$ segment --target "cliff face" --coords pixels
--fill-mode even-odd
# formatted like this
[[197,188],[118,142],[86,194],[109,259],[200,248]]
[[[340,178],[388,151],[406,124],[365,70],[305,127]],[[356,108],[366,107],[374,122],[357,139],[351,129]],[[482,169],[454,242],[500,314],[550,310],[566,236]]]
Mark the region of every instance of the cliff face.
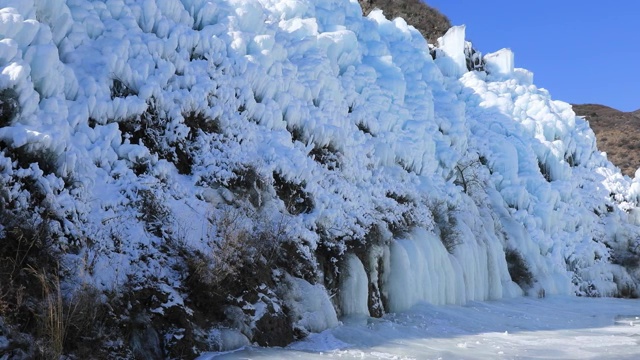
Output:
[[[364,17],[356,1],[320,1],[166,0],[153,2],[33,1],[15,0],[0,11],[0,188],[2,280],[1,347],[14,356],[112,354],[130,358],[193,357],[201,350],[234,348],[250,342],[279,346],[337,324],[339,316],[353,314],[376,316],[405,309],[420,301],[443,304],[527,295],[563,293],[590,296],[635,296],[637,292],[637,206],[640,185],[629,181],[598,151],[593,130],[566,105],[533,84],[531,73],[514,67],[513,54],[507,50],[483,56],[481,71],[468,71],[472,47],[464,41],[464,27],[452,27],[432,52],[422,35],[400,18],[390,22],[377,10]],[[46,325],[49,318],[66,325],[66,337]],[[85,309],[53,318],[49,309]],[[81,344],[103,344],[98,351]]]

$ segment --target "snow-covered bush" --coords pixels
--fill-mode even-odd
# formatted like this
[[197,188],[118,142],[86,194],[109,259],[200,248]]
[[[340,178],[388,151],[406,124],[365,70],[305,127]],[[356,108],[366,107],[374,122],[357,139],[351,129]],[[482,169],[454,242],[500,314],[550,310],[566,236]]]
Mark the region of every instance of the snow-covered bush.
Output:
[[[251,210],[226,207],[220,215],[216,215],[212,220],[214,233],[209,243],[212,247],[211,255],[213,261],[212,265],[214,272],[214,282],[218,284],[231,281],[260,281],[259,276],[270,276],[269,271],[265,274],[264,270],[271,270],[275,265],[278,248],[286,235],[284,228],[285,224],[271,224],[269,218],[262,218],[255,212]],[[260,286],[257,282],[254,286]]]
[[[28,144],[15,148],[8,146],[4,149],[5,154],[17,162],[18,166],[24,169],[28,169],[33,164],[37,164],[37,166],[45,175],[54,174],[58,167],[57,161],[59,155],[54,150],[44,147],[40,144]],[[4,143],[0,141],[0,149]]]
[[[388,229],[392,233],[394,237],[399,238],[409,232],[421,222],[417,219],[418,207],[417,200],[412,198],[406,194],[391,192],[386,193],[387,198],[394,201],[399,215],[396,219],[390,219],[385,222]],[[380,230],[380,226],[374,226],[371,230],[367,237],[369,238],[366,242],[371,245],[380,245],[384,243],[381,239]]]
[[250,208],[226,206],[212,212],[207,250],[199,250],[184,256],[188,272],[186,284],[189,294],[189,300],[196,310],[207,315],[209,319],[228,324],[240,329],[247,338],[264,345],[283,345],[294,340],[293,323],[281,300],[281,295],[277,295],[273,292],[280,286],[276,280],[288,273],[296,273],[295,268],[303,262],[286,252],[291,243],[288,237],[288,215],[283,213],[275,223],[271,217]]
[[145,225],[145,229],[154,235],[161,238],[165,237],[164,231],[166,231],[166,227],[164,226],[170,218],[171,212],[163,200],[157,193],[152,190],[143,188],[138,190],[137,194],[137,199],[134,203],[139,210],[140,213],[139,218]]
[[35,267],[49,267],[55,264],[55,253],[54,240],[50,231],[50,223],[51,219],[39,219],[21,212],[16,213],[9,209],[4,209],[1,214],[3,219],[2,229],[0,233],[1,238],[0,257],[3,259],[2,264],[3,269],[2,274],[8,275],[10,280],[13,276],[16,276],[26,268]]
[[293,215],[298,215],[304,213],[310,213],[313,209],[313,201],[310,195],[304,190],[305,184],[298,184],[288,180],[282,175],[276,172],[273,176],[274,181],[273,186],[277,195],[283,202],[288,212]]

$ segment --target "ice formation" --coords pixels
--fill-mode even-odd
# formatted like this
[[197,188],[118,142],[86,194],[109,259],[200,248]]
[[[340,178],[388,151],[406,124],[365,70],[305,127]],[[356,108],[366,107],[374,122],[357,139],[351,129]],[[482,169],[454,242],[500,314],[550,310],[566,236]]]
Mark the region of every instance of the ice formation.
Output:
[[502,49],[498,51],[490,54],[485,55],[483,59],[484,59],[486,64],[485,66],[488,72],[495,74],[509,75],[513,73],[514,69],[514,56],[513,52],[509,49]]
[[[249,306],[254,315],[237,327],[244,334],[219,336],[241,344],[266,312],[285,306],[296,314],[295,325],[302,331],[318,331],[337,324],[336,314],[369,314],[406,309],[421,301],[444,305],[537,293],[608,296],[636,286],[638,271],[619,260],[637,250],[639,183],[623,177],[598,149],[590,126],[564,102],[552,100],[548,92],[533,85],[531,73],[513,66],[513,54],[506,49],[484,57],[487,71],[466,71],[464,27],[454,27],[440,40],[440,56],[433,61],[427,41],[402,19],[389,20],[378,10],[363,18],[357,1],[135,0],[4,0],[0,12],[0,89],[3,103],[15,103],[16,113],[4,114],[0,126],[1,208],[27,211],[54,219],[52,227],[68,268],[78,267],[68,283],[89,283],[107,291],[131,282],[156,282],[176,299],[172,304],[190,304],[176,255],[165,251],[178,241],[189,251],[214,252],[220,224],[215,221],[231,208],[243,206],[260,215],[235,218],[277,225],[278,247],[294,246],[289,269],[277,268],[278,279],[294,294],[278,300],[277,291],[265,285]],[[519,265],[532,277],[513,282]],[[258,259],[270,260],[266,253],[248,253]],[[15,154],[36,154],[27,162]],[[242,231],[257,231],[254,226],[241,224]]]

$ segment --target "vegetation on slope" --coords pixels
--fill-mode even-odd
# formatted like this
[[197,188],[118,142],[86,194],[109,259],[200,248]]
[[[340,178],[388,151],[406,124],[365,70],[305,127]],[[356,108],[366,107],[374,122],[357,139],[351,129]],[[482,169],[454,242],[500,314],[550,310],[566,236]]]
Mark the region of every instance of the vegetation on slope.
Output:
[[623,112],[603,105],[593,104],[581,104],[572,106],[577,115],[585,117],[589,122],[591,127],[595,133],[597,138],[598,148],[602,151],[606,152],[609,160],[621,169],[624,174],[634,178],[636,170],[640,167],[640,110],[633,112]]
[[387,18],[391,19],[401,17],[407,21],[407,23],[413,26],[420,31],[430,44],[435,44],[438,38],[445,34],[447,30],[452,26],[448,18],[436,9],[419,0],[359,0],[365,15],[377,8],[381,9]]

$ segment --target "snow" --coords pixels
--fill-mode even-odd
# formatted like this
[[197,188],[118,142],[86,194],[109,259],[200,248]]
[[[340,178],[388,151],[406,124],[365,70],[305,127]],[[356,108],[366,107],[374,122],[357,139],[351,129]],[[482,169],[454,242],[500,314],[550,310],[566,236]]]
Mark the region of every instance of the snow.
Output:
[[237,330],[223,328],[221,329],[214,329],[209,335],[208,333],[209,341],[212,343],[220,344],[220,348],[222,352],[234,350],[250,344],[249,340]]
[[298,319],[294,325],[309,332],[320,332],[326,329],[336,327],[339,323],[335,310],[324,287],[317,285],[313,285],[302,279],[291,277],[288,280],[290,286],[287,293],[288,303],[293,305],[291,311],[294,317]]
[[389,315],[382,319],[347,322],[338,327],[312,336],[301,342],[295,343],[284,349],[271,349],[247,347],[240,351],[227,354],[203,354],[198,360],[217,359],[326,359],[330,358],[353,359],[512,359],[516,358],[537,359],[543,358],[566,359],[634,359],[640,356],[638,345],[640,310],[640,304],[635,300],[581,298],[562,296],[554,296],[543,299],[523,298],[485,302],[471,302],[464,306],[439,306],[420,304],[407,311]]
[[[624,177],[596,147],[595,136],[584,119],[576,117],[569,104],[553,99],[547,90],[534,86],[532,73],[515,67],[513,52],[502,50],[484,57],[488,72],[466,70],[464,26],[454,27],[441,38],[433,61],[427,41],[402,19],[388,20],[380,10],[362,18],[357,2],[344,0],[311,1],[179,0],[94,2],[88,0],[10,1],[0,8],[0,89],[15,91],[20,112],[0,128],[3,149],[32,151],[46,157],[52,168],[48,171],[43,161],[20,165],[5,150],[0,157],[0,184],[7,202],[28,209],[32,194],[18,184],[34,178],[58,227],[59,248],[67,249],[81,238],[91,244],[66,254],[66,269],[77,269],[73,283],[91,283],[103,290],[118,289],[127,278],[144,283],[154,278],[173,289],[173,304],[183,304],[179,291],[183,276],[169,267],[176,260],[160,248],[175,240],[191,251],[214,251],[215,236],[209,219],[222,217],[227,206],[244,207],[275,223],[287,217],[287,238],[295,240],[298,252],[314,262],[320,248],[332,250],[327,261],[340,267],[336,288],[291,279],[293,295],[286,299],[299,317],[296,325],[311,333],[337,325],[337,315],[370,315],[370,288],[379,284],[391,311],[404,311],[422,302],[445,305],[539,294],[612,296],[627,288],[637,289],[639,268],[615,263],[617,254],[637,255],[639,180]],[[504,252],[517,249],[532,277],[532,284],[518,285],[512,280]],[[298,213],[290,210],[298,199],[287,199],[275,190],[276,177],[307,196],[311,205]],[[243,190],[231,186],[243,172],[252,172],[256,181]],[[191,157],[188,171],[178,170],[183,164],[175,150],[182,146]],[[373,255],[384,257],[382,269],[369,267]],[[205,125],[192,125],[190,114],[203,115]],[[230,343],[244,344],[241,335],[229,333]],[[371,239],[378,228],[384,235],[378,243]],[[448,250],[442,242],[447,235],[455,246]],[[159,213],[145,219],[151,203]]]

